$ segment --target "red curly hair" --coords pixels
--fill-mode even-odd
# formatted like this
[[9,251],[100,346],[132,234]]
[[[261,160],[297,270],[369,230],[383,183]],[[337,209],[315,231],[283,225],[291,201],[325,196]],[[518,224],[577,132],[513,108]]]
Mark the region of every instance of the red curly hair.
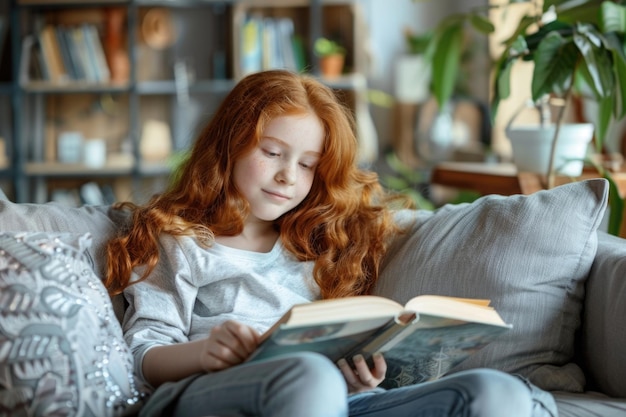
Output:
[[375,174],[357,168],[357,142],[352,114],[339,103],[333,91],[312,77],[279,70],[254,73],[242,79],[225,98],[212,119],[203,129],[169,188],[164,193],[154,196],[144,207],[121,202],[116,207],[132,211],[132,219],[128,228],[108,242],[107,276],[105,283],[111,294],[118,294],[131,284],[131,272],[135,267],[145,266],[140,281],[148,276],[159,260],[158,238],[161,233],[194,236],[202,243],[211,246],[215,236],[232,236],[241,233],[248,210],[248,204],[236,188],[232,176],[234,163],[256,147],[265,128],[272,119],[282,115],[314,113],[322,123],[325,133],[322,153],[309,194],[299,205],[275,221],[284,246],[301,261],[315,261],[314,276],[324,299],[369,293],[376,281],[380,262],[391,234],[399,231],[392,218],[388,205],[398,197],[385,194]]

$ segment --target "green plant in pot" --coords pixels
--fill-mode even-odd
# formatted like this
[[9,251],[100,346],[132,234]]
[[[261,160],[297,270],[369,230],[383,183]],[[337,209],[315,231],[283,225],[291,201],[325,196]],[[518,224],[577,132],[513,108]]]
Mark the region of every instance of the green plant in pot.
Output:
[[335,41],[324,37],[321,37],[316,40],[314,44],[314,53],[319,59],[320,69],[323,76],[332,78],[341,75],[344,65],[346,51],[345,48]]
[[[466,25],[470,25],[482,33],[489,34],[494,31],[494,25],[487,15],[490,7],[520,7],[519,3],[526,3],[527,11],[517,21],[513,35],[504,41],[502,53],[495,60],[491,112],[494,119],[501,101],[509,97],[511,89],[511,70],[514,63],[521,60],[534,62],[530,89],[532,102],[540,114],[544,114],[550,100],[558,99],[566,104],[573,95],[589,97],[597,102],[598,113],[594,124],[597,153],[601,153],[608,128],[613,121],[623,118],[626,113],[626,7],[613,1],[583,0],[509,0],[499,5],[475,9],[467,13],[450,16],[438,25],[429,48],[433,76],[431,88],[440,106],[450,99],[457,74],[462,41]],[[551,132],[547,187],[554,186],[555,164],[555,153],[563,136],[560,132],[564,125],[565,106],[561,105],[556,113]],[[618,234],[624,211],[624,203],[608,171],[598,163],[597,168],[611,183],[609,232]],[[540,117],[544,124],[550,117]]]

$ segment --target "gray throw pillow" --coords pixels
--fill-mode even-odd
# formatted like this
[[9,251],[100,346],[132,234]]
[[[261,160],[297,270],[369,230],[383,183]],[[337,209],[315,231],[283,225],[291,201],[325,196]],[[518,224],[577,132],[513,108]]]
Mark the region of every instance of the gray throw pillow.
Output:
[[57,232],[81,234],[88,233],[92,236],[92,244],[86,253],[96,273],[102,277],[105,271],[105,263],[106,257],[105,244],[127,220],[127,212],[112,209],[108,206],[92,206],[86,205],[79,207],[70,207],[54,202],[39,204],[24,203],[20,204],[6,200],[0,199],[0,231],[7,232]]
[[87,261],[85,253],[91,242],[90,235],[1,232],[0,238],[0,409],[7,415],[42,416],[47,415],[100,416],[120,416],[136,412],[142,401],[142,388],[133,375],[133,358],[123,339],[121,328],[115,317],[107,292]]
[[450,371],[486,367],[523,375],[545,390],[583,391],[585,382],[582,370],[573,362],[575,333],[580,328],[585,280],[590,270],[597,248],[597,229],[607,208],[608,182],[602,178],[572,183],[526,196],[485,196],[470,204],[448,205],[433,212],[417,211],[400,211],[397,216],[403,224],[411,225],[408,232],[394,241],[384,264],[375,292],[403,303],[417,294],[435,294],[462,297],[490,299],[506,322],[513,324],[513,329]]

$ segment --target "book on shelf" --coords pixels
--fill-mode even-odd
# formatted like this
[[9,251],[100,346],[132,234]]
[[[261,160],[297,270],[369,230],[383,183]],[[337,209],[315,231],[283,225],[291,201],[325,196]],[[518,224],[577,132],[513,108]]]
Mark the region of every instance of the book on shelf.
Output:
[[91,62],[94,68],[97,81],[102,82],[108,82],[110,79],[110,73],[107,61],[105,55],[102,43],[99,36],[97,28],[91,24],[83,24],[82,29],[84,33],[84,38]]
[[73,80],[77,79],[75,69],[73,63],[71,59],[70,52],[64,32],[64,28],[61,26],[55,26],[54,29],[57,42],[59,46],[60,54],[65,69],[67,74],[68,78]]
[[39,42],[43,58],[42,62],[45,67],[44,73],[48,75],[48,80],[54,82],[61,82],[68,79],[68,74],[64,64],[60,46],[57,37],[55,27],[50,24],[46,24],[41,30],[39,34]]
[[19,68],[20,68],[19,79],[20,85],[24,86],[26,84],[34,77],[38,78],[42,77],[41,69],[39,65],[40,63],[37,55],[39,51],[37,47],[35,49],[36,43],[34,35],[27,35],[23,37],[21,49]]
[[241,70],[243,75],[245,75],[259,71],[263,69],[262,62],[262,19],[258,16],[254,15],[248,17],[242,27],[241,46]]
[[64,54],[69,65],[68,67],[72,80],[83,80],[86,78],[78,52],[73,42],[71,32],[73,30],[71,27],[57,26],[57,33],[61,47],[64,50]]
[[267,17],[263,19],[262,44],[263,68],[265,70],[279,68],[286,68],[285,61],[285,52],[282,41],[282,35],[280,31],[279,20],[272,17]]
[[97,82],[98,78],[96,65],[91,56],[85,34],[85,32],[81,26],[76,26],[69,29],[70,36],[68,37],[70,48],[74,49],[78,60],[78,64],[80,67],[86,81],[93,82]]
[[264,17],[256,14],[252,14],[246,18],[241,30],[241,46],[240,67],[243,75],[262,70],[282,68],[299,71],[305,67],[294,34],[294,25],[293,20],[287,17],[280,18],[270,17]]
[[383,297],[375,296],[361,296],[327,300],[295,305],[262,336],[262,342],[248,360],[253,361],[297,351],[311,351],[323,354],[335,362],[344,357],[350,364],[355,354],[362,354],[371,366],[373,353],[381,352],[385,358],[388,368],[385,384],[387,388],[433,380],[442,376],[449,370],[511,328],[489,304],[489,300],[467,299],[441,296],[424,295],[413,298],[404,305]]
[[278,18],[276,22],[278,34],[278,46],[282,51],[282,56],[283,60],[282,65],[286,68],[298,72],[304,70],[304,64],[299,61],[296,55],[296,50],[294,30],[294,23],[292,19],[288,18]]

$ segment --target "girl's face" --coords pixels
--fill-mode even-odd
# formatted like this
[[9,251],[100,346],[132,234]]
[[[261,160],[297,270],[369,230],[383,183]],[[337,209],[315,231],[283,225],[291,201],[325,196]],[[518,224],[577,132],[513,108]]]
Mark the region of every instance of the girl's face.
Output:
[[258,220],[272,222],[302,202],[309,193],[314,179],[316,167],[322,152],[324,131],[321,123],[315,114],[281,116],[274,119],[269,123],[264,131],[257,147],[234,163],[234,184],[250,205],[250,220]]

